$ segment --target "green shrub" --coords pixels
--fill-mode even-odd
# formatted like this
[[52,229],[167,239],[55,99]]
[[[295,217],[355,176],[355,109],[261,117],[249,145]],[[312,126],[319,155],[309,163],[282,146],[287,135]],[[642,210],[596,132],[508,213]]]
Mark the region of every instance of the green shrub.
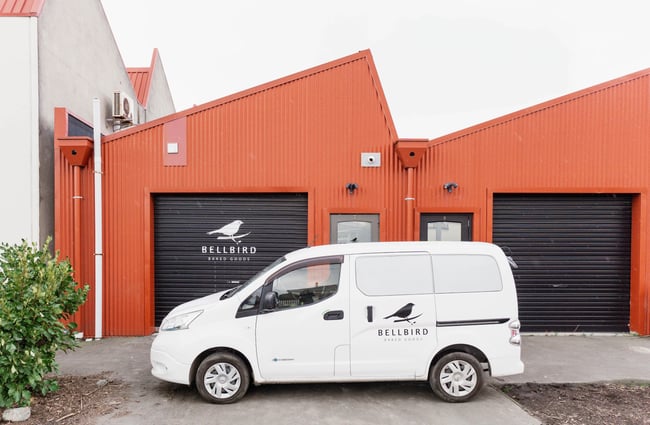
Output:
[[30,405],[32,393],[46,394],[59,388],[56,380],[44,378],[48,374],[59,370],[55,358],[57,350],[69,350],[77,346],[73,335],[77,324],[67,321],[86,299],[88,286],[79,289],[73,278],[73,269],[68,261],[58,261],[48,250],[50,238],[39,250],[37,244],[29,244],[25,241],[16,245],[0,244],[0,407],[21,407]]

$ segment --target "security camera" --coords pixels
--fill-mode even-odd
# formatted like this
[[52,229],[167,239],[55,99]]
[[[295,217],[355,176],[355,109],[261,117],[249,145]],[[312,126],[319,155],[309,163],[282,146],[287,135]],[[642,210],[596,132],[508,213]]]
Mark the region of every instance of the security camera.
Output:
[[373,156],[369,156],[368,155],[367,160],[370,163],[374,163],[375,159],[375,157]]

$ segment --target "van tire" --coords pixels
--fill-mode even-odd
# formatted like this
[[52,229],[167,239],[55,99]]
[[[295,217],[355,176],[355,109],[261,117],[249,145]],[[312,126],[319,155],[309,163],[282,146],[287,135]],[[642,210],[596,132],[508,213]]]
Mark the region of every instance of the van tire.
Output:
[[201,362],[197,370],[195,380],[197,389],[202,398],[212,403],[221,404],[227,404],[236,402],[246,394],[250,383],[250,374],[247,366],[239,356],[229,353],[223,352],[219,352],[210,355]]
[[429,377],[429,383],[434,393],[441,399],[447,402],[466,402],[475,396],[481,389],[484,383],[483,371],[479,362],[474,356],[463,352],[454,352],[446,355],[439,359],[431,370]]

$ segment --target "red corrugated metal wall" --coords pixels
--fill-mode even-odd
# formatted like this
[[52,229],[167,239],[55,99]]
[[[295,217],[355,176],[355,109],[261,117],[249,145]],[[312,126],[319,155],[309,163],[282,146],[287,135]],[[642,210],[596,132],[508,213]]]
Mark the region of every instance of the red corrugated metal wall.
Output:
[[[408,186],[407,173],[395,150],[396,134],[370,53],[365,51],[292,76],[105,138],[102,148],[104,160],[104,323],[105,335],[145,335],[153,330],[153,193],[298,192],[308,193],[308,236],[310,244],[329,243],[329,213],[380,213],[381,240],[416,240],[419,214],[427,212],[466,212],[474,214],[473,233],[475,240],[492,240],[492,193],[507,192],[534,193],[635,193],[633,209],[631,330],[647,335],[650,331],[647,253],[649,248],[647,195],[650,184],[648,137],[650,133],[647,71],[571,95],[438,139],[420,142],[425,153],[413,171],[413,187]],[[165,166],[165,126],[186,116],[186,166]],[[71,176],[70,167],[57,167],[57,202],[67,199]],[[61,207],[62,218],[57,221],[57,246],[69,245],[70,211]],[[360,167],[361,152],[381,152],[382,166],[378,168]],[[448,181],[458,182],[460,188],[450,193],[441,188]],[[351,196],[345,188],[346,183],[356,183],[360,188]],[[410,217],[406,202],[412,202],[415,210]],[[412,219],[416,224],[407,232],[407,222]],[[90,167],[81,170],[90,179]],[[92,231],[86,219],[83,231]],[[405,200],[409,192],[416,200]]]
[[[108,136],[103,143],[104,185],[104,245],[105,295],[104,322],[105,335],[141,335],[151,332],[153,323],[152,303],[153,283],[152,256],[152,218],[151,195],[156,193],[193,192],[219,193],[228,192],[306,192],[310,195],[308,239],[312,245],[329,242],[327,215],[329,211],[378,213],[400,218],[401,202],[400,195],[405,185],[400,165],[391,150],[395,132],[369,51],[360,53],[194,109],[148,125]],[[164,166],[164,125],[183,115],[187,116],[187,166]],[[399,219],[383,222],[382,239],[405,239]],[[360,161],[361,152],[382,152],[382,168],[361,168]],[[349,182],[357,183],[360,188],[351,196],[344,187]]]
[[[648,309],[650,279],[647,266],[650,243],[647,224],[650,218],[647,201],[650,179],[650,76],[648,70],[548,102],[430,142],[430,147],[417,171],[417,212],[456,211],[481,212],[474,217],[481,221],[474,231],[474,239],[492,241],[492,193],[514,192],[521,193],[616,193],[637,194],[633,201],[631,300],[631,330],[645,334],[650,333]],[[456,181],[460,188],[452,193],[442,190],[442,183]]]
[[[72,319],[80,325],[80,331],[87,335],[94,335],[95,318],[94,313],[95,300],[94,229],[94,177],[92,171],[95,167],[91,157],[84,166],[79,166],[79,186],[75,189],[74,172],[75,166],[71,165],[65,157],[60,146],[60,141],[68,135],[68,112],[63,108],[55,108],[55,148],[54,152],[55,174],[55,233],[54,238],[55,248],[59,253],[61,259],[69,259],[75,271],[75,280],[82,286],[88,284],[90,288],[86,303]],[[80,202],[80,216],[76,218],[74,212],[74,202]],[[75,234],[75,220],[79,221],[81,231]],[[79,251],[80,257],[75,256],[75,251]],[[75,244],[79,244],[78,250],[75,250]]]

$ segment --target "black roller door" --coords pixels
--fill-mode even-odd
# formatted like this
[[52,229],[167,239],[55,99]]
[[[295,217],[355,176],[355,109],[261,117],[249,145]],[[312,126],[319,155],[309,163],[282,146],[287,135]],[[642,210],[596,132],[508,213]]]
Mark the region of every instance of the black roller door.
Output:
[[157,326],[173,307],[183,302],[230,288],[244,282],[264,267],[286,253],[307,246],[307,194],[208,194],[168,195],[154,196],[155,318]]
[[629,325],[630,252],[631,246],[631,212],[632,198],[628,195],[548,195],[494,194],[493,243],[508,248],[519,267],[514,272],[518,290],[520,317],[523,331],[542,332],[550,331],[565,332],[628,332]]

